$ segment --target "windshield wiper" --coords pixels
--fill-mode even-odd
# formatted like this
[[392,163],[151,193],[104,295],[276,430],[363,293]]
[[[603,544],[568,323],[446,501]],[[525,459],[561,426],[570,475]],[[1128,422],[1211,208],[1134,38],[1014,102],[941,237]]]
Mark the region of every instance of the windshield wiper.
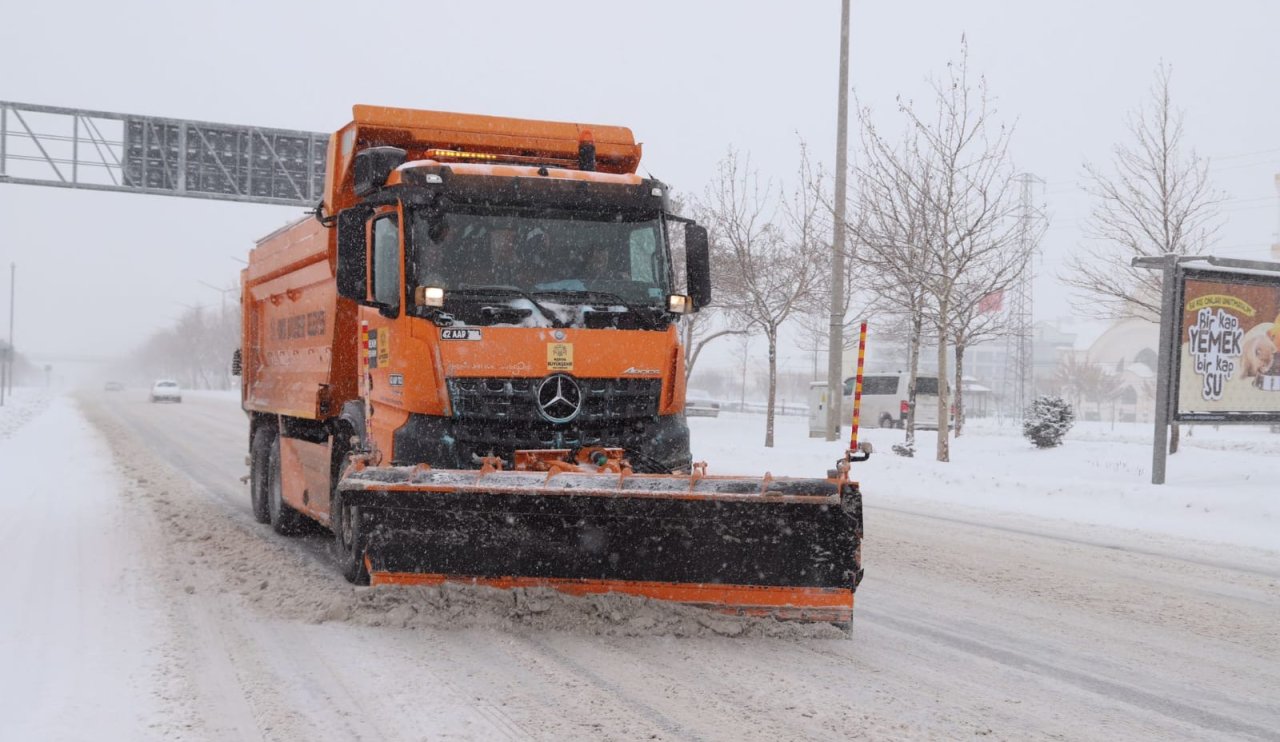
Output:
[[461,288],[448,290],[446,294],[463,295],[471,295],[514,294],[529,301],[554,327],[566,327],[547,307],[543,305],[531,294],[518,287],[509,285],[482,285],[480,286],[468,286]]
[[537,291],[536,295],[565,299],[584,299],[590,302],[594,300],[598,303],[606,302],[622,306],[628,311],[640,317],[649,319],[654,326],[658,327],[658,317],[663,313],[657,306],[645,304],[633,304],[618,294],[606,291],[587,289],[553,289],[549,290]]

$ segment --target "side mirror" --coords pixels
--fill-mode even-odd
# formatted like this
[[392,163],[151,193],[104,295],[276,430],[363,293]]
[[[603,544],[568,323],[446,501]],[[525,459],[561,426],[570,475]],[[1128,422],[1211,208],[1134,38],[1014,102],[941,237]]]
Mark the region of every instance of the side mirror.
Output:
[[368,255],[365,226],[372,210],[365,208],[353,207],[340,212],[337,217],[337,262],[336,269],[337,289],[340,296],[363,304],[367,302],[368,270]]
[[708,232],[704,227],[691,223],[685,223],[687,289],[693,301],[693,311],[697,311],[711,303],[711,281]]
[[364,198],[383,186],[393,170],[406,161],[407,151],[397,147],[379,146],[363,149],[355,155],[353,163],[353,188],[355,195]]

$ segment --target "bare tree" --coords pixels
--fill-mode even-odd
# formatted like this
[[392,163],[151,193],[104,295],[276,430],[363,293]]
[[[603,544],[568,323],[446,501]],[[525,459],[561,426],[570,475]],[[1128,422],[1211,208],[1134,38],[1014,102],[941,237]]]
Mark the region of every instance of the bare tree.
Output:
[[[955,356],[954,391],[954,433],[957,438],[962,435],[965,416],[963,381],[965,351],[971,346],[1005,336],[1009,331],[1009,314],[1003,309],[1003,297],[1010,284],[1017,278],[1016,269],[1013,275],[981,274],[978,279],[961,281],[956,287],[954,307],[950,317],[950,334]],[[1002,284],[993,288],[993,281]]]
[[[814,166],[807,157],[807,147],[802,140],[799,177],[802,189],[788,202],[787,213],[789,224],[812,248],[815,255],[829,255],[833,236],[834,205],[833,194],[828,191],[824,173],[820,165]],[[815,273],[812,291],[803,298],[795,316],[795,323],[800,331],[799,345],[805,350],[812,352],[815,366],[814,379],[825,378],[825,373],[820,374],[816,367],[820,353],[827,351],[830,340],[832,277],[830,271],[818,268]],[[842,351],[851,350],[857,343],[856,324],[866,317],[871,303],[866,287],[868,276],[864,267],[859,265],[856,235],[847,229],[848,238],[845,243],[845,271],[843,277],[843,308]]]
[[932,82],[936,111],[926,117],[909,101],[898,105],[917,138],[909,139],[914,153],[900,170],[910,193],[925,204],[925,217],[931,224],[925,231],[927,251],[925,282],[937,341],[939,394],[938,403],[937,460],[949,461],[949,428],[948,351],[953,315],[961,304],[964,285],[987,278],[996,287],[1007,285],[1020,266],[1018,221],[1011,183],[1013,173],[1008,151],[1012,129],[996,125],[984,78],[970,82],[966,47],[963,42],[959,61],[949,64],[946,79]]
[[1080,311],[1101,318],[1137,317],[1159,322],[1161,272],[1131,267],[1132,257],[1198,254],[1211,245],[1220,226],[1219,207],[1225,197],[1210,187],[1207,162],[1192,150],[1184,152],[1183,113],[1174,107],[1170,93],[1171,67],[1159,64],[1147,104],[1128,115],[1128,129],[1134,141],[1114,147],[1114,173],[1086,162],[1087,190],[1096,200],[1086,226],[1087,243],[1070,256],[1062,280],[1077,291]]
[[797,309],[801,301],[811,289],[816,263],[807,252],[811,247],[804,238],[793,233],[778,222],[779,205],[775,186],[769,182],[761,184],[758,174],[732,150],[721,162],[699,208],[700,219],[709,229],[714,261],[720,287],[717,303],[726,308],[741,328],[759,331],[768,343],[769,383],[765,443],[769,448],[773,446],[777,377],[777,348],[779,328]]
[[240,309],[238,305],[230,306],[219,312],[211,312],[198,305],[189,308],[176,318],[172,327],[158,330],[149,337],[137,353],[133,354],[134,378],[139,381],[159,377],[172,377],[191,389],[226,389],[231,387],[230,364],[232,352],[240,343]]
[[700,354],[709,343],[722,337],[745,334],[747,330],[732,326],[723,326],[722,313],[717,311],[715,307],[708,307],[695,314],[686,315],[683,320],[682,334],[686,355],[685,377],[687,381],[691,376]]
[[[723,337],[740,334],[746,330],[726,324],[727,319],[722,309],[714,304],[707,307],[701,307],[699,312],[686,315],[681,320],[680,331],[685,353],[685,380],[690,379],[702,351],[712,342]],[[687,255],[685,249],[683,230],[671,230],[669,235],[673,269],[673,289],[678,293],[688,293],[685,283]],[[668,190],[668,208],[670,213],[685,217],[688,207],[687,198]],[[716,277],[713,271],[713,283]],[[713,296],[718,292],[713,289]]]
[[892,145],[879,131],[868,108],[859,108],[865,160],[855,170],[857,220],[847,228],[853,242],[861,247],[858,259],[849,263],[872,273],[868,291],[873,294],[882,313],[901,320],[907,326],[908,348],[908,412],[905,424],[905,441],[901,450],[911,455],[915,446],[916,390],[924,322],[929,309],[929,298],[926,282],[931,257],[928,232],[936,225],[929,213],[929,200],[911,176],[926,168],[916,132],[909,130],[901,145]]
[[[902,450],[911,456],[915,447],[916,398],[922,345],[926,326],[935,324],[938,313],[933,283],[939,272],[938,264],[944,221],[938,211],[939,166],[923,127],[909,115],[908,127],[900,142],[894,143],[885,137],[873,120],[869,109],[863,108],[859,110],[863,133],[864,162],[855,170],[858,187],[858,219],[849,229],[863,248],[857,264],[871,268],[876,276],[872,288],[885,312],[907,327],[909,376],[906,438]],[[945,365],[941,371],[939,398],[946,398]],[[907,105],[899,101],[900,112],[909,113]]]
[[1118,374],[1114,374],[1099,366],[1070,354],[1063,357],[1055,371],[1053,379],[1059,390],[1073,400],[1079,412],[1080,420],[1085,418],[1084,402],[1094,402],[1100,420],[1101,419],[1102,403],[1113,400],[1122,391],[1123,383]]
[[[1104,318],[1134,317],[1159,322],[1162,273],[1131,266],[1133,257],[1198,254],[1211,246],[1221,225],[1219,207],[1225,197],[1210,186],[1207,160],[1200,158],[1193,149],[1183,154],[1183,113],[1174,107],[1170,93],[1171,67],[1160,63],[1147,105],[1129,114],[1128,127],[1135,142],[1114,147],[1114,175],[1086,162],[1087,191],[1097,200],[1087,223],[1086,234],[1091,240],[1068,259],[1063,281],[1078,292],[1081,312]],[[1178,449],[1179,426],[1174,422],[1168,448],[1172,454]]]

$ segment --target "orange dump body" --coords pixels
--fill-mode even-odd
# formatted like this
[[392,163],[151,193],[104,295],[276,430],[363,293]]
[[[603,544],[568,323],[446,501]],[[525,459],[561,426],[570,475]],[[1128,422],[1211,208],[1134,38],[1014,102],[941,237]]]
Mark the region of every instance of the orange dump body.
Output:
[[242,271],[243,372],[242,377],[243,406],[245,410],[316,420],[332,417],[344,402],[357,398],[356,304],[338,297],[331,258],[333,233],[308,216],[262,239],[250,254],[249,266]]

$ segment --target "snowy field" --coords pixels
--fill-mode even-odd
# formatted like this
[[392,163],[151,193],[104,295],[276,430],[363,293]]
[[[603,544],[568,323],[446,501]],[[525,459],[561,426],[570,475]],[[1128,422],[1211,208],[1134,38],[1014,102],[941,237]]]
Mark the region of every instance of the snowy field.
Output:
[[[880,452],[856,469],[867,503],[866,579],[859,591],[852,640],[831,629],[741,620],[632,600],[579,600],[531,590],[352,588],[337,575],[323,534],[286,540],[252,521],[243,482],[245,423],[235,393],[188,393],[182,405],[148,405],[143,390],[63,396],[22,389],[0,412],[0,556],[7,565],[0,632],[0,739],[336,739],[958,739],[1280,739],[1280,558],[1271,472],[1280,437],[1261,429],[1197,428],[1171,460],[1167,486],[1149,485],[1149,427],[1085,424],[1060,449],[1037,451],[1011,430],[976,423],[953,447],[951,464],[932,462],[928,431],[915,460],[887,453],[900,431],[865,431]],[[763,449],[763,417],[730,413],[691,421],[696,453],[714,472],[814,476],[828,469],[842,447],[809,438],[804,418],[780,418],[777,448]]]

